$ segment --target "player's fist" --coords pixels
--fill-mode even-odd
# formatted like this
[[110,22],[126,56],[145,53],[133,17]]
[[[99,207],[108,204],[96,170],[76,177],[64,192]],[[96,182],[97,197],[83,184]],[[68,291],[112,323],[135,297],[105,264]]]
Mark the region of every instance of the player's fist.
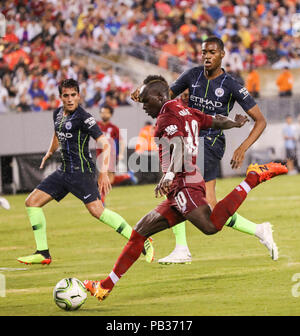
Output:
[[246,122],[250,121],[248,117],[244,115],[238,114],[236,114],[234,120],[236,124],[236,128],[237,126],[238,128],[243,126]]
[[139,101],[140,88],[138,88],[133,92],[131,94],[131,99],[136,102],[140,102]]

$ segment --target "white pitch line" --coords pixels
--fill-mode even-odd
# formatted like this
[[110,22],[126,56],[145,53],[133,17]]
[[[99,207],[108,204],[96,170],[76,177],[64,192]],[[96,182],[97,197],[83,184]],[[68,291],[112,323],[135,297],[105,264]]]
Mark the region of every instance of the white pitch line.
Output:
[[300,195],[292,195],[290,196],[269,197],[259,197],[251,196],[247,198],[247,201],[263,201],[261,200],[268,201],[285,200],[296,200],[300,199]]
[[2,267],[1,269],[0,267],[0,271],[21,271],[26,270],[26,271],[30,268],[10,268]]

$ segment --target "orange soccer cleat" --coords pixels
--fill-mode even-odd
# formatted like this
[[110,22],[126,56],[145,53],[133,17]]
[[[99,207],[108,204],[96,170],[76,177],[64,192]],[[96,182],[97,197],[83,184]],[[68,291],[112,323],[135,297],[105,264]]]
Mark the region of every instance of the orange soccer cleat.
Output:
[[102,288],[101,285],[100,281],[86,280],[85,279],[83,283],[85,287],[85,288],[90,292],[92,296],[94,296],[100,301],[102,301],[109,295],[110,291],[110,290]]
[[256,164],[250,164],[248,167],[246,174],[248,176],[249,173],[254,172],[258,175],[259,175],[259,182],[261,183],[266,181],[274,177],[282,174],[286,174],[288,171],[287,167],[279,163],[269,162],[271,163],[265,164],[260,164],[262,165]]

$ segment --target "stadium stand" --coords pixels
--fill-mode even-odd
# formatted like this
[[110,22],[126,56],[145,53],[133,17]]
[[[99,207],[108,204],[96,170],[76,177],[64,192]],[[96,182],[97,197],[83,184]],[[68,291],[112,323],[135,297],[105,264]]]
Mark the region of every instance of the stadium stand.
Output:
[[[300,67],[300,39],[293,36],[292,15],[300,11],[300,2],[295,0],[277,1],[255,1],[251,0],[225,1],[208,0],[204,1],[182,0],[157,1],[153,0],[116,0],[110,1],[96,0],[92,1],[38,0],[9,0],[1,3],[1,12],[5,15],[7,23],[7,32],[1,43],[0,73],[1,77],[0,98],[1,112],[12,110],[22,111],[17,105],[22,104],[31,106],[33,110],[42,111],[56,105],[54,94],[48,87],[66,77],[77,77],[82,83],[82,95],[86,107],[103,104],[106,98],[106,91],[115,96],[116,105],[130,105],[128,97],[134,81],[127,76],[121,77],[105,67],[91,70],[65,55],[65,47],[78,48],[112,59],[125,54],[136,57],[178,73],[195,63],[201,62],[200,46],[202,41],[209,35],[214,34],[222,38],[225,43],[227,54],[225,63],[229,64],[232,71],[248,71],[250,67],[258,68],[271,67],[278,69],[285,67],[296,68]],[[32,86],[38,87],[41,93],[32,97]]]

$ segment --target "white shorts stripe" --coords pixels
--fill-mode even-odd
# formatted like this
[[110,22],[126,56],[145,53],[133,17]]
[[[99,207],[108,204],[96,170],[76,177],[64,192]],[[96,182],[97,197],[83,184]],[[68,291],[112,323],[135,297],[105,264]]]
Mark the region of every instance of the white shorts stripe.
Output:
[[[188,196],[195,207],[197,207],[197,206],[191,197],[188,191],[188,189],[186,189],[186,191],[188,195]],[[184,186],[186,186],[185,180],[183,178]]]

